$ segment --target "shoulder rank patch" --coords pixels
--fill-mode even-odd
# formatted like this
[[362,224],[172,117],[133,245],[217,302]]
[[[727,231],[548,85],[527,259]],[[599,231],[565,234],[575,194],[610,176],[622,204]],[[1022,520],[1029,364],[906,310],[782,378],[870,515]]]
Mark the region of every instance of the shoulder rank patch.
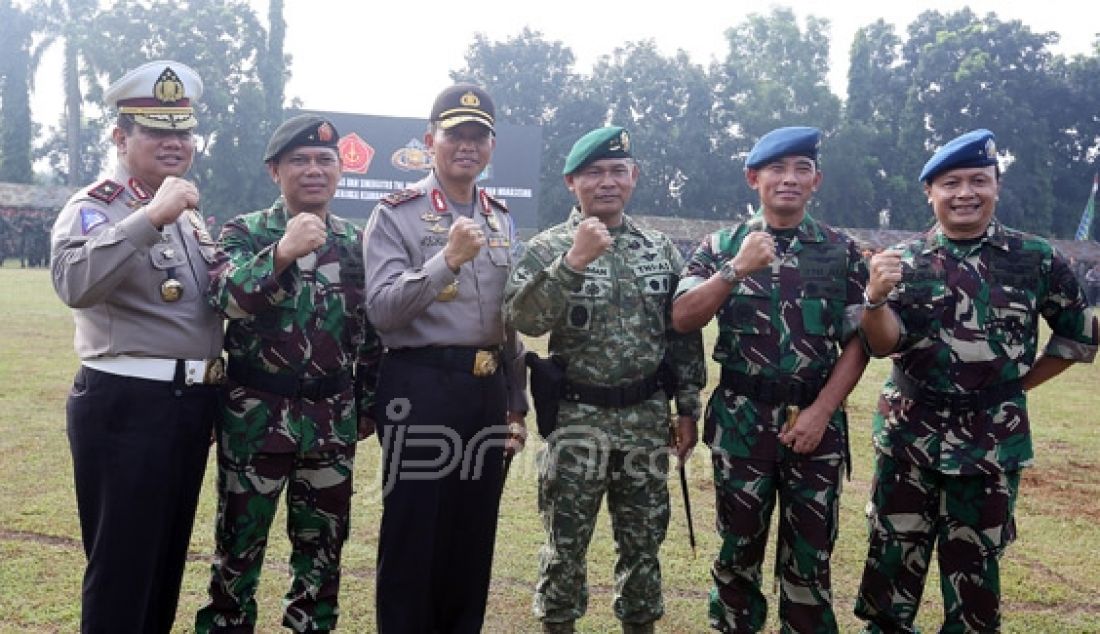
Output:
[[130,189],[138,200],[145,201],[150,200],[153,196],[137,178],[133,177],[128,182]]
[[122,185],[107,178],[88,191],[89,196],[106,204],[110,204],[124,189]]
[[491,205],[504,213],[508,213],[507,204],[502,200],[496,198],[489,194],[485,189],[480,189],[480,195],[482,204],[485,213],[488,213]]
[[391,193],[381,199],[381,201],[391,207],[395,207],[409,201],[420,197],[424,195],[424,191],[414,188],[411,188]]
[[108,224],[109,221],[106,215],[99,209],[92,207],[82,207],[80,210],[80,218],[82,235],[87,235],[98,226]]

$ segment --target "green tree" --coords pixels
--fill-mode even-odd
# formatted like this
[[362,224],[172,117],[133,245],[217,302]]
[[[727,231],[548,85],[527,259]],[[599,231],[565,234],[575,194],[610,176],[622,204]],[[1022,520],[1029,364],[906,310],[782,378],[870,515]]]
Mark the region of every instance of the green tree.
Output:
[[[84,116],[85,86],[93,86],[97,83],[98,66],[92,50],[96,32],[93,23],[96,14],[97,0],[43,0],[31,6],[43,38],[33,55],[35,62],[50,48],[60,43],[63,63],[61,78],[64,91],[64,105],[63,122],[55,133],[64,136],[64,159],[54,159],[50,162],[64,178],[67,184],[74,187],[83,184],[95,175],[82,169],[87,165],[82,156],[88,149],[82,141],[88,137],[84,132],[84,126],[90,124]],[[93,128],[92,136],[98,137],[102,130]],[[45,145],[56,148],[58,143],[49,140]],[[38,67],[33,63],[30,68]]]
[[[768,16],[752,14],[742,23],[725,31],[729,49],[725,59],[711,69],[711,78],[715,85],[714,115],[717,129],[724,131],[715,141],[717,161],[733,161],[735,166],[743,166],[742,160],[759,137],[777,127],[795,125],[812,125],[820,128],[829,136],[840,123],[840,100],[828,88],[829,21],[811,16],[806,19],[804,30],[800,29],[792,10],[776,8]],[[726,204],[730,216],[738,216],[746,203],[756,204],[757,198],[738,174],[711,183],[715,196]]]
[[520,125],[538,125],[542,127],[540,194],[538,215],[540,227],[560,222],[573,201],[562,183],[561,171],[568,148],[584,132],[607,121],[607,106],[593,101],[583,79],[573,73],[574,56],[571,50],[559,41],[547,41],[540,32],[525,28],[517,35],[502,42],[490,42],[484,35],[478,34],[465,55],[465,67],[450,74],[454,81],[472,81],[484,87],[493,97],[499,120]]
[[897,128],[901,107],[905,103],[907,80],[898,71],[901,52],[901,42],[891,25],[881,19],[856,31],[850,50],[847,94],[848,98],[843,110],[841,126],[822,148],[822,164],[825,174],[825,181],[817,197],[823,215],[831,222],[840,226],[869,227],[878,226],[878,213],[883,209],[894,209],[897,185],[912,175],[898,173],[898,163],[895,159],[898,142]]
[[[966,130],[985,126],[997,133],[998,149],[1007,164],[997,215],[1009,225],[1047,235],[1051,234],[1054,203],[1052,186],[1053,142],[1061,133],[1049,114],[1051,101],[1060,99],[1064,88],[1053,71],[1055,60],[1047,48],[1058,37],[1051,33],[1034,33],[1018,21],[1002,22],[992,13],[980,19],[968,9],[945,15],[937,12],[924,12],[909,28],[909,38],[905,45],[903,70],[910,80],[900,122],[899,155],[903,163],[899,173],[914,174],[908,185],[911,201],[924,200],[915,176],[931,151]],[[920,213],[895,214],[905,227],[916,228],[925,225],[930,217],[922,204]]]
[[259,80],[263,90],[265,117],[269,127],[261,132],[263,138],[269,138],[284,116],[285,86],[289,73],[290,57],[284,53],[284,45],[286,30],[286,23],[283,17],[284,0],[269,0],[267,45],[265,50],[259,56],[258,70]]
[[[1057,70],[1064,83],[1065,91],[1050,107],[1058,116],[1057,128],[1060,132],[1053,140],[1055,163],[1053,167],[1053,191],[1055,203],[1053,215],[1053,230],[1055,234],[1067,238],[1074,235],[1091,188],[1092,178],[1100,168],[1096,158],[1100,155],[1100,118],[1097,114],[1096,86],[1100,85],[1100,38],[1096,38],[1091,55],[1079,55],[1059,63]],[[1094,220],[1091,234],[1094,240],[1100,235],[1100,222]]]
[[674,57],[664,57],[657,51],[655,42],[649,40],[625,45],[599,60],[594,69],[590,84],[599,101],[608,104],[611,123],[626,126],[632,134],[633,151],[641,168],[642,176],[632,198],[631,207],[634,213],[694,217],[713,217],[717,210],[707,184],[714,177],[722,177],[727,165],[718,166],[711,156],[711,136],[709,117],[712,102],[708,80],[704,68],[691,62],[687,54],[681,50]]
[[[224,220],[233,215],[269,204],[277,193],[260,161],[271,129],[280,122],[272,119],[271,99],[282,99],[283,82],[272,79],[271,91],[278,96],[272,98],[260,76],[261,66],[271,78],[285,77],[282,52],[281,15],[269,14],[276,27],[269,38],[249,5],[241,0],[193,0],[189,2],[121,0],[95,18],[101,36],[95,56],[111,79],[151,59],[174,59],[193,67],[204,80],[204,90],[198,105],[197,156],[191,173],[203,193],[203,213]],[[116,47],[115,42],[133,43],[125,48]],[[280,7],[273,1],[272,11]]]
[[1,0],[0,5],[0,181],[23,183],[30,183],[34,179],[31,159],[32,123],[29,98],[30,88],[31,56],[30,50],[33,27],[33,21],[30,15],[14,6],[10,0]]

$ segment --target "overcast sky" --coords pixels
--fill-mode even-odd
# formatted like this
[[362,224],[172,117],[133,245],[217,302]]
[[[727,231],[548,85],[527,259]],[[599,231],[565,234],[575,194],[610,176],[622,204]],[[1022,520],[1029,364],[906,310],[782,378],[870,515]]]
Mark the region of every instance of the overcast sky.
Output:
[[[835,93],[844,98],[847,52],[856,29],[882,17],[895,24],[901,37],[909,23],[923,10],[954,11],[963,3],[920,0],[915,2],[790,0],[776,3],[752,3],[735,0],[674,0],[668,3],[585,0],[480,0],[470,3],[419,1],[286,0],[285,16],[287,24],[285,51],[293,57],[287,98],[299,97],[307,109],[425,118],[435,95],[450,82],[448,72],[464,66],[464,54],[478,32],[495,42],[515,36],[526,26],[571,48],[576,57],[575,71],[587,73],[597,59],[627,42],[653,38],[662,54],[671,55],[678,49],[686,50],[694,62],[705,65],[726,55],[725,30],[741,22],[750,13],[768,13],[773,6],[791,7],[803,26],[805,17],[810,14],[831,20],[831,83]],[[1018,19],[1036,32],[1055,31],[1061,35],[1060,54],[1089,53],[1095,32],[1100,31],[1100,3],[1093,0],[983,0],[966,3],[979,15],[995,12],[1001,20]],[[60,51],[56,46],[37,74],[32,105],[37,122],[55,126],[61,111]],[[268,0],[249,0],[265,21]]]

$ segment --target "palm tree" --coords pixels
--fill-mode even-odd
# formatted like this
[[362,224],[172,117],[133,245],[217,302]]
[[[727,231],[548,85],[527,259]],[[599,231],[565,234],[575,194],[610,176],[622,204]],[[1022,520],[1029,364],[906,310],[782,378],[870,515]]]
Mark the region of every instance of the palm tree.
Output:
[[97,10],[97,0],[40,0],[33,5],[31,12],[38,17],[40,31],[45,36],[31,53],[31,78],[45,52],[60,41],[63,46],[63,71],[62,76],[65,98],[65,127],[68,169],[67,184],[74,187],[80,185],[93,175],[82,173],[81,144],[83,120],[83,104],[82,79],[91,84],[97,83],[96,65],[88,53],[87,41],[92,32],[91,25]]

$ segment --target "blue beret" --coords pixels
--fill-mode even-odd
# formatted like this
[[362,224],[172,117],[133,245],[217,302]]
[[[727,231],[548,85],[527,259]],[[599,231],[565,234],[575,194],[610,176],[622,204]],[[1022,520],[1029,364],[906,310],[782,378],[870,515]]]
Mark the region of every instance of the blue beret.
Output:
[[575,142],[567,156],[562,173],[568,175],[597,160],[611,158],[628,158],[632,156],[630,152],[631,143],[628,132],[621,126],[609,126],[595,129],[587,133]]
[[997,164],[995,136],[991,131],[984,129],[977,129],[959,136],[944,145],[931,156],[922,169],[919,180],[928,183],[941,173],[952,169],[963,168],[984,167]]
[[328,147],[338,151],[338,142],[339,136],[331,122],[317,115],[311,114],[302,114],[291,118],[282,123],[273,134],[267,146],[263,159],[265,163],[275,160],[286,151],[299,147]]
[[813,127],[784,127],[773,130],[761,137],[749,154],[746,160],[746,168],[754,169],[786,156],[806,156],[816,161],[821,137],[821,131]]

